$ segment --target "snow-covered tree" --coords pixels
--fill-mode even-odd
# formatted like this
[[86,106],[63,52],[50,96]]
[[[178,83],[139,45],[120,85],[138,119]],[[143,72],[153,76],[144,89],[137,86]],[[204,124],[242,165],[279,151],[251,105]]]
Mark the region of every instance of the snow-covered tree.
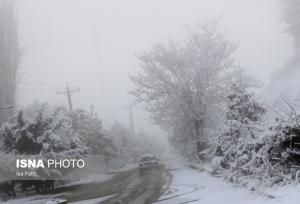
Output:
[[300,36],[299,38],[300,30],[300,2],[297,0],[282,0],[283,8],[283,16],[286,23],[288,24],[287,29],[288,33],[294,38],[294,44],[296,48],[300,48]]
[[36,118],[27,118],[23,116],[23,111],[19,112],[16,118],[16,123],[6,123],[2,126],[1,131],[1,138],[3,142],[2,150],[7,153],[13,152],[16,154],[26,154],[30,155],[39,154],[43,149],[43,153],[46,147],[48,153],[48,151],[60,152],[68,148],[61,138],[57,133],[61,129],[69,127],[69,122],[65,117],[61,117],[62,114],[66,114],[65,110],[60,108],[55,111],[52,115],[47,116],[44,108],[42,108],[37,110]]
[[115,145],[118,156],[124,162],[130,162],[135,161],[139,158],[141,154],[140,149],[142,149],[138,143],[138,141],[131,133],[131,132],[127,127],[116,121],[115,122],[110,128],[108,131],[108,135],[112,138]]
[[265,109],[254,97],[252,93],[251,95],[243,84],[233,84],[231,91],[227,98],[228,103],[227,108],[225,126],[223,132],[219,137],[217,143],[217,147],[215,151],[215,157],[213,163],[215,169],[224,170],[227,175],[231,180],[235,180],[242,176],[250,175],[250,173],[255,168],[249,164],[256,153],[258,145],[257,144],[259,136],[263,132],[260,124],[262,117],[265,112]]
[[[7,154],[17,155],[19,157],[29,156],[33,158],[46,159],[61,159],[72,158],[77,159],[85,157],[88,154],[105,154],[104,147],[108,145],[107,140],[102,132],[102,125],[101,120],[92,117],[86,112],[82,110],[77,110],[71,115],[65,108],[57,107],[53,107],[46,104],[41,104],[32,109],[32,107],[26,108],[17,115],[11,123],[4,123],[0,129],[0,152]],[[43,179],[51,179],[69,173],[72,169],[43,169],[43,171],[39,170],[38,175]],[[73,124],[75,117],[76,119],[76,130]]]
[[207,140],[215,131],[221,115],[219,109],[225,95],[228,85],[234,76],[234,61],[231,55],[236,48],[235,44],[226,39],[223,33],[218,31],[216,22],[196,26],[195,30],[189,30],[187,37],[184,43],[180,43],[170,42],[168,46],[160,44],[155,45],[151,51],[146,52],[139,56],[141,64],[141,72],[131,78],[135,85],[135,89],[131,92],[136,98],[138,102],[142,102],[146,104],[146,110],[150,112],[154,123],[158,124],[168,132],[174,144],[184,145],[183,150],[189,149],[193,158],[206,146]]
[[109,129],[107,133],[107,134],[111,139],[112,137],[112,143],[114,147],[115,153],[114,158],[118,159],[121,163],[135,162],[139,159],[142,154],[151,153],[157,154],[161,153],[163,148],[159,145],[155,145],[155,141],[154,143],[155,138],[151,139],[149,136],[142,132],[133,134],[132,133],[129,128],[128,128],[122,124],[116,121],[115,122]]
[[79,109],[80,110],[75,110],[73,114],[72,115],[74,124],[72,125],[73,129],[73,134],[74,136],[71,144],[73,149],[74,148],[82,146],[86,146],[90,147],[95,154],[99,154],[103,153],[105,145],[105,139],[102,126],[102,121],[99,119],[93,116],[87,112]]

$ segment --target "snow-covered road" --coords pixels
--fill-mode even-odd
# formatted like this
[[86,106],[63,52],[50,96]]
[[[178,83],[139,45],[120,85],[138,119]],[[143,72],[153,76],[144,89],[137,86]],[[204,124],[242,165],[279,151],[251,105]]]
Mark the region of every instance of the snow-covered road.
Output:
[[47,195],[36,195],[26,196],[22,198],[12,199],[6,201],[5,204],[46,204],[48,200],[63,199],[69,203],[80,204],[97,204],[101,203],[106,204],[141,204],[145,203],[150,204],[157,200],[161,194],[161,189],[165,181],[164,175],[165,170],[162,165],[160,169],[150,169],[142,174],[140,174],[137,168],[127,169],[129,170],[119,171],[113,176],[109,175],[107,178],[105,175],[100,175],[95,178],[101,178],[104,182],[95,182],[89,178],[81,179],[80,181],[71,183],[71,184],[62,186],[53,190],[47,192]]
[[255,204],[270,204],[274,203],[279,204],[298,204],[300,201],[299,191],[300,193],[300,186],[288,186],[275,189],[266,189],[265,194],[274,196],[276,198],[270,198],[244,188],[238,187],[219,178],[214,177],[205,172],[199,172],[190,168],[185,166],[182,162],[179,161],[173,162],[168,166],[171,168],[170,172],[173,176],[173,180],[169,187],[156,203],[159,204],[181,204],[185,203],[214,204]]
[[[300,193],[300,185],[290,185],[283,187],[268,189],[264,189],[262,193],[252,192],[245,188],[239,187],[231,183],[225,181],[221,178],[217,178],[204,171],[200,172],[187,166],[178,159],[166,162],[166,171],[154,172],[141,176],[139,176],[136,169],[126,171],[119,173],[109,181],[102,183],[86,183],[73,187],[64,187],[59,194],[32,196],[20,199],[10,200],[3,203],[14,204],[22,203],[39,204],[44,204],[48,200],[55,197],[62,197],[72,202],[92,204],[101,203],[110,204],[121,200],[121,203],[156,204],[183,204],[187,203],[198,204],[278,204],[298,204],[300,201],[299,191]],[[161,184],[165,182],[163,193],[158,200]],[[110,197],[105,196],[110,194]]]

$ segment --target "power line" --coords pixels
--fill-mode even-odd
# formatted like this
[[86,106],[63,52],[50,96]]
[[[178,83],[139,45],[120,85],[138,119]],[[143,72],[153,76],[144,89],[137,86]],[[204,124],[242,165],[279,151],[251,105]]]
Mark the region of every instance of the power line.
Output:
[[31,86],[46,87],[50,87],[54,89],[58,87],[59,86],[56,86],[48,84],[44,84],[34,83],[26,81],[18,81],[17,83],[19,84]]
[[49,83],[39,81],[28,79],[30,78],[26,78],[22,77],[21,79],[17,81],[17,83],[28,84],[38,86],[46,86],[53,87],[57,87],[57,85]]
[[22,77],[18,78],[10,76],[0,76],[0,79],[10,80],[14,81],[19,84],[21,83],[22,84],[27,84],[39,86],[46,86],[57,87],[57,85],[49,83],[47,83],[35,80],[30,79],[26,77]]
[[12,103],[11,105],[7,105],[7,106],[0,107],[0,110],[5,110],[14,108],[14,105]]

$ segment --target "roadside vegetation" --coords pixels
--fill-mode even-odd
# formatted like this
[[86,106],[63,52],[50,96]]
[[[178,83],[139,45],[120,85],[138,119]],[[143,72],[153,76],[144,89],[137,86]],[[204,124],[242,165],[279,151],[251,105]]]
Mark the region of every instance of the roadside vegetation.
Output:
[[[176,42],[172,41],[168,44],[155,44],[152,49],[139,55],[141,67],[139,74],[131,77],[135,87],[131,93],[136,97],[137,102],[144,103],[154,123],[159,125],[169,133],[169,140],[174,150],[189,161],[211,164],[211,174],[222,176],[232,182],[251,187],[259,185],[266,185],[270,186],[295,182],[299,183],[300,165],[300,151],[299,140],[300,136],[299,113],[299,96],[292,99],[283,97],[280,93],[273,104],[267,105],[263,102],[268,93],[260,90],[260,95],[256,94],[261,83],[247,73],[232,55],[238,46],[229,40],[219,28],[220,21],[211,21],[203,24],[198,24],[194,27],[187,30],[186,39],[182,42]],[[288,25],[287,32],[293,36],[295,45],[295,55],[287,67],[280,72],[295,70],[299,65],[297,53],[299,53],[299,15],[300,3],[293,1],[286,1],[282,4],[284,19]],[[279,76],[273,80],[271,85],[280,82]]]

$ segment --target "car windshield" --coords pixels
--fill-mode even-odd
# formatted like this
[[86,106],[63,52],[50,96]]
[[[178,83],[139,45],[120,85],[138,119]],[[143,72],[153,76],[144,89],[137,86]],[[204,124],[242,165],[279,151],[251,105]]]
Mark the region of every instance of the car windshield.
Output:
[[139,160],[142,161],[148,161],[153,160],[156,158],[153,156],[145,156],[147,157],[143,157]]

